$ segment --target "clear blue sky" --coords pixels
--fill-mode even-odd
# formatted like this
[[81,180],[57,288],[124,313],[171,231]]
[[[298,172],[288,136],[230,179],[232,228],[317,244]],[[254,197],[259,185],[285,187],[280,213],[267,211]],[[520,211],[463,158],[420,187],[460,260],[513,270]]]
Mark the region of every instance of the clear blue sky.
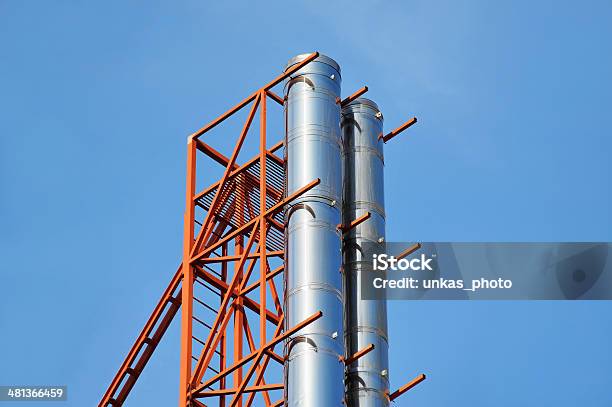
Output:
[[[397,1],[261,3],[122,1],[88,2],[0,1],[0,251],[0,384],[68,384],[71,407],[95,406],[180,259],[184,188],[186,136],[277,74],[291,55],[319,49],[342,64],[345,95],[365,84],[384,112],[388,129],[415,114],[420,124],[386,147],[386,192],[390,240],[455,241],[612,241],[612,146],[610,126],[612,7],[610,1]],[[398,405],[437,407],[448,406],[612,406],[612,305],[608,302],[393,302],[390,307],[392,385],[396,387],[423,371],[430,379],[399,400]],[[178,385],[178,335],[175,323],[134,390],[130,406],[175,405]]]

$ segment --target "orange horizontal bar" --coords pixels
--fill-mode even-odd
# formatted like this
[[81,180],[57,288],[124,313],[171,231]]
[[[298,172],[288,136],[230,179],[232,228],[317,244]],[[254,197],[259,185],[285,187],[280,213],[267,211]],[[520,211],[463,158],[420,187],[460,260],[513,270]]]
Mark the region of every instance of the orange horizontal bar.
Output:
[[417,243],[405,250],[397,256],[397,259],[400,260],[408,256],[421,248],[423,246],[419,243]]
[[347,226],[343,225],[338,225],[338,229],[345,233],[349,232],[349,231],[367,220],[371,217],[371,213],[367,211],[367,213],[358,218],[354,220],[348,225]]
[[[242,255],[228,255],[230,256],[211,257],[200,260],[201,263],[211,263],[226,262],[240,260],[242,257]],[[284,250],[278,251],[271,251],[266,253],[266,257],[280,257],[284,256]],[[257,252],[258,253],[251,253],[246,256],[247,259],[259,259],[261,253]]]
[[[243,391],[243,393],[249,393],[263,391],[281,390],[284,389],[284,384],[281,383],[277,384],[267,384],[263,385],[253,386],[246,387]],[[223,395],[227,395],[236,393],[239,389],[234,388],[232,389],[224,389],[214,390],[198,393],[197,398],[213,397]]]
[[413,116],[413,118],[409,120],[405,123],[396,129],[390,132],[386,135],[385,136],[379,135],[379,139],[383,138],[382,139],[384,143],[386,143],[393,138],[399,134],[413,125],[417,122],[417,118]]
[[342,99],[341,105],[344,106],[348,104],[358,98],[364,94],[368,91],[368,86],[364,86],[358,90],[354,93],[343,100]]
[[347,366],[351,364],[368,353],[375,349],[375,344],[371,344],[369,345],[363,349],[357,352],[351,356],[345,359],[343,358],[344,362]]
[[389,398],[392,401],[403,394],[411,389],[426,379],[426,375],[425,374],[421,374],[418,376],[410,382],[405,385],[401,387],[390,395]]

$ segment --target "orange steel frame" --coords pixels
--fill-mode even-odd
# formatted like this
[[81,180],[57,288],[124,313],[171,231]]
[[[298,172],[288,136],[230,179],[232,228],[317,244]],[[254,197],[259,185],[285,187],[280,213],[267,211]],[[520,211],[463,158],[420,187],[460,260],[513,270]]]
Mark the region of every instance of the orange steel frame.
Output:
[[[274,153],[284,146],[282,141],[269,147],[266,132],[268,98],[283,106],[284,100],[271,90],[275,86],[319,56],[316,51],[300,63],[293,66],[219,117],[189,136],[187,146],[187,178],[182,261],[154,310],[99,403],[99,407],[122,406],[174,317],[182,305],[179,407],[208,405],[202,400],[217,399],[219,407],[252,406],[256,395],[260,395],[266,407],[284,405],[284,397],[273,402],[270,393],[283,389],[282,376],[277,383],[267,384],[264,375],[271,361],[283,365],[285,359],[275,351],[275,347],[309,324],[323,316],[321,310],[293,327],[285,327],[282,303],[274,278],[284,273],[284,265],[271,270],[270,259],[284,259],[284,248],[273,247],[270,236],[272,230],[283,234],[282,212],[285,206],[320,182],[317,178],[288,196],[270,181],[270,166],[284,169],[284,160]],[[230,156],[225,156],[199,138],[247,106],[250,110]],[[221,179],[201,192],[197,191],[196,161],[200,152],[225,167]],[[259,154],[241,165],[237,165],[237,159],[256,114],[259,113]],[[217,310],[193,294],[195,281],[220,296]],[[216,312],[213,323],[209,324],[194,315],[194,302]],[[393,400],[426,377],[422,375],[388,396]],[[208,328],[207,339],[197,338],[193,332],[194,322]],[[374,348],[371,346],[342,360],[347,364],[353,362]],[[367,91],[365,87],[338,103],[348,103]],[[366,220],[364,217],[339,228],[347,230]],[[201,223],[195,218],[198,207],[207,211]],[[250,323],[245,310],[255,312],[258,324]],[[387,135],[384,142],[404,130],[400,127]],[[203,347],[195,355],[192,348],[195,340]],[[228,339],[232,339],[233,354],[229,353]],[[247,341],[249,353],[245,355],[245,337]],[[220,270],[212,270],[209,265],[216,265]],[[217,354],[218,362],[212,361]]]

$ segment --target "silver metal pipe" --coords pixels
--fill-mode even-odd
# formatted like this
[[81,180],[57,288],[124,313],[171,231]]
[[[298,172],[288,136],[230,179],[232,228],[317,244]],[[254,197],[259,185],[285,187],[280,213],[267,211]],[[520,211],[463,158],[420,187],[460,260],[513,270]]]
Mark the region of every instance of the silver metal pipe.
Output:
[[385,407],[389,406],[388,393],[389,389],[387,312],[385,300],[361,300],[360,274],[371,269],[371,259],[363,257],[359,249],[365,242],[378,243],[384,240],[385,234],[383,142],[377,138],[383,131],[383,118],[377,105],[369,99],[359,98],[342,108],[342,127],[344,147],[344,174],[343,222],[345,225],[369,212],[372,216],[345,235],[343,249],[346,285],[346,349],[349,356],[374,343],[375,348],[347,367],[346,392],[349,407]]
[[[285,396],[289,407],[324,407],[344,406],[344,366],[338,358],[345,355],[343,320],[343,290],[341,240],[337,225],[341,223],[342,181],[342,147],[340,127],[340,107],[336,100],[340,95],[340,69],[337,63],[328,57],[321,55],[289,78],[284,85],[285,101],[286,141],[285,155],[288,195],[317,178],[321,180],[320,184],[297,199],[286,209],[285,306],[285,328],[291,328],[319,310],[323,312],[323,317],[300,331],[285,343]],[[303,60],[308,55],[299,55],[289,61],[287,68]]]

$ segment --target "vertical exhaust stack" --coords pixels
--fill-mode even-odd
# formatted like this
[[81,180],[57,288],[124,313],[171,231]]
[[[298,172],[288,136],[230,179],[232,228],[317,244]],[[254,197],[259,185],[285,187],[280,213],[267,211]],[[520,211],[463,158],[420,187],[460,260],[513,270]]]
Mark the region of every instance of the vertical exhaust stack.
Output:
[[[322,55],[287,79],[284,86],[286,131],[285,157],[287,180],[286,193],[290,194],[319,177],[321,183],[294,201],[286,208],[285,307],[285,327],[291,328],[317,311],[323,311],[323,317],[303,329],[285,344],[285,389],[286,405],[292,407],[343,407],[344,393],[344,364],[338,360],[345,352],[343,321],[343,290],[341,237],[337,227],[342,221],[342,147],[340,125],[340,106],[338,102],[341,81],[339,65],[330,58]],[[308,55],[299,55],[289,61],[286,69],[303,60]]]
[[362,257],[359,247],[366,242],[376,243],[384,239],[385,234],[383,141],[378,139],[383,127],[383,118],[376,103],[368,99],[359,98],[342,108],[342,128],[344,144],[344,177],[343,224],[348,225],[352,221],[370,212],[371,217],[348,232],[344,238],[343,250],[346,284],[346,345],[347,355],[352,355],[373,343],[376,348],[347,366],[347,398],[349,407],[388,407],[389,399],[387,312],[385,300],[362,300],[360,274],[371,269],[371,259]]

